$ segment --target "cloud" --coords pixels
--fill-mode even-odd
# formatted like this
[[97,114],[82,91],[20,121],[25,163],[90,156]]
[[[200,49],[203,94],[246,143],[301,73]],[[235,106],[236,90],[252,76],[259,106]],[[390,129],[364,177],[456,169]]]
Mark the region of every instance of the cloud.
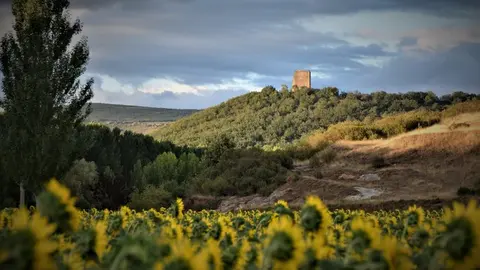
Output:
[[92,77],[97,81],[94,85],[94,102],[111,103],[118,103],[131,105],[154,106],[158,106],[170,108],[189,108],[202,109],[224,101],[235,96],[243,94],[252,91],[260,91],[263,87],[256,84],[255,82],[264,77],[257,74],[249,73],[243,78],[233,78],[218,84],[200,85],[189,85],[184,83],[181,79],[175,78],[153,78],[137,86],[127,83],[125,84],[107,75],[95,74],[87,74],[81,78],[84,82],[87,77]]
[[[154,106],[193,106],[197,108],[216,104],[234,95],[257,90],[266,85],[290,84],[295,69],[311,69],[313,87],[336,86],[342,89],[369,91],[382,88],[391,91],[453,88],[478,91],[479,57],[476,49],[480,41],[480,32],[476,26],[480,24],[480,2],[475,0],[428,0],[424,1],[404,0],[354,0],[338,1],[316,0],[244,0],[234,1],[208,0],[72,0],[72,15],[81,19],[84,24],[83,34],[88,35],[91,57],[87,75],[96,77],[95,92],[97,101],[117,103],[126,102]],[[0,0],[0,32],[6,32],[6,23],[12,20],[7,7],[10,1]]]

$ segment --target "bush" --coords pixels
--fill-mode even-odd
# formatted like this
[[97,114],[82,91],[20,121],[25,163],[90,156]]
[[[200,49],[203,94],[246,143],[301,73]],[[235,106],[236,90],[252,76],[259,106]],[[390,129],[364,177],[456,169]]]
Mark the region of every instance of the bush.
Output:
[[334,160],[336,156],[336,152],[332,148],[328,148],[324,150],[317,154],[320,160],[325,163],[330,163]]
[[322,179],[323,177],[323,175],[321,169],[318,168],[314,170],[314,177],[318,179]]
[[309,160],[309,166],[314,169],[315,168],[319,167],[321,163],[320,158],[316,155],[312,156]]
[[329,144],[341,140],[364,140],[386,138],[416,129],[417,128],[427,127],[440,122],[441,116],[439,112],[423,110],[414,111],[388,116],[378,120],[373,121],[370,119],[363,121],[347,121],[332,125],[325,131],[321,130],[313,133],[304,139],[307,145],[313,148],[325,147]]
[[217,195],[224,196],[230,196],[235,195],[244,196],[259,193],[266,196],[278,187],[287,181],[288,168],[293,167],[293,160],[285,154],[273,152],[264,152],[259,149],[238,149],[227,152],[219,159],[217,163],[208,167],[197,176],[189,186],[189,194]]
[[97,207],[99,202],[95,197],[94,190],[98,183],[99,177],[96,164],[92,161],[88,162],[84,159],[74,161],[74,162],[70,169],[63,178],[63,183],[71,190],[72,194],[78,198],[78,205],[82,208],[86,208]]
[[167,191],[162,187],[157,187],[152,185],[148,185],[141,193],[137,188],[131,195],[131,200],[128,206],[133,209],[140,210],[154,208],[158,209],[162,207],[167,207],[173,200],[171,193]]
[[464,187],[460,187],[457,191],[457,195],[460,196],[467,196],[471,195],[472,196],[476,194],[475,190],[474,190],[470,188]]
[[377,156],[373,157],[373,158],[371,162],[373,168],[382,168],[387,166],[387,163],[386,163],[384,158],[380,156]]
[[443,110],[442,117],[444,118],[453,117],[457,115],[465,113],[469,113],[480,112],[480,100],[471,100],[473,101],[469,101],[455,104],[450,106],[444,111]]
[[289,183],[294,183],[301,179],[300,178],[299,174],[295,172],[291,172],[291,171],[287,173],[287,178],[286,182]]

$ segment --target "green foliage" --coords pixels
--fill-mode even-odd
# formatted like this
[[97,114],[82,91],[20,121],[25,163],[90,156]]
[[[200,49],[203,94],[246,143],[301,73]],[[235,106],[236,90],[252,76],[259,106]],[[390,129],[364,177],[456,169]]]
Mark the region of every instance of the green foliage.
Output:
[[40,191],[43,183],[51,177],[64,174],[71,165],[70,155],[73,150],[70,144],[75,126],[79,125],[89,113],[87,102],[92,98],[93,79],[88,79],[85,85],[80,84],[79,78],[85,70],[89,57],[87,42],[85,38],[70,46],[73,38],[81,32],[82,26],[80,20],[70,23],[68,13],[69,1],[35,0],[28,1],[14,0],[12,4],[12,12],[15,20],[13,26],[15,33],[6,33],[1,41],[0,54],[0,70],[3,74],[2,85],[4,96],[0,101],[0,106],[5,110],[4,119],[8,127],[0,146],[1,153],[8,157],[3,160],[2,173],[7,180],[17,182],[20,187],[35,193]]
[[293,164],[293,160],[284,153],[270,152],[264,152],[258,149],[239,149],[224,152],[221,156],[217,163],[206,168],[193,180],[190,189],[190,194],[195,193],[224,196],[235,195],[249,195],[257,193],[264,195],[268,195],[276,188],[282,184],[286,183],[288,170]]
[[321,164],[320,157],[319,159],[318,155],[313,155],[309,160],[309,166],[312,168],[316,168],[320,166]]
[[448,107],[444,112],[443,110],[442,116],[443,118],[452,117],[456,116],[460,114],[467,113],[480,112],[480,98],[476,97],[478,98],[475,100],[459,103],[456,104]]
[[64,177],[62,182],[65,184],[78,199],[78,203],[79,207],[85,208],[89,208],[99,204],[96,200],[93,188],[98,184],[98,176],[97,167],[94,161],[88,162],[84,159],[80,160],[76,160],[73,165]]
[[183,153],[178,159],[171,151],[160,155],[152,162],[144,166],[142,172],[144,183],[138,183],[140,191],[144,191],[144,186],[163,186],[164,189],[171,193],[173,199],[176,197],[184,197],[186,187],[190,181],[201,169],[202,164],[200,163],[200,159],[192,153]]
[[334,149],[330,148],[327,148],[317,154],[318,157],[320,161],[327,164],[332,162],[336,157],[336,153]]
[[[253,92],[230,100],[221,104],[196,113],[181,119],[152,133],[154,137],[161,140],[170,140],[175,143],[196,146],[202,146],[207,145],[210,138],[214,138],[221,134],[225,134],[240,148],[270,145],[271,146],[285,146],[316,130],[325,130],[334,124],[346,121],[362,121],[367,117],[371,119],[383,116],[425,108],[437,111],[452,103],[456,100],[466,100],[478,98],[478,96],[459,92],[456,94],[439,98],[431,92],[410,92],[402,94],[392,94],[384,92],[376,92],[369,94],[363,94],[358,92],[346,93],[339,93],[338,88],[308,89],[300,89],[296,91],[277,91],[270,86],[265,88],[260,92]],[[357,136],[364,137],[374,135],[375,131],[359,129]]]
[[164,189],[166,188],[161,186],[147,185],[143,191],[135,190],[132,194],[130,203],[127,205],[130,207],[137,210],[149,209],[151,208],[158,209],[162,207],[166,207],[172,200],[172,194]]
[[235,145],[229,137],[223,134],[217,138],[213,138],[209,139],[208,143],[208,147],[205,153],[205,159],[208,163],[209,165],[213,165],[217,164],[222,156],[223,155],[228,151],[235,148]]

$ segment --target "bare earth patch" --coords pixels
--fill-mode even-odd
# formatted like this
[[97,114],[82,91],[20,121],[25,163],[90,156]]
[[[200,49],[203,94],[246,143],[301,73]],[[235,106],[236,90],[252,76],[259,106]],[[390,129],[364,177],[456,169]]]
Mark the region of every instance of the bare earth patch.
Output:
[[[241,209],[258,209],[272,207],[277,200],[285,200],[293,207],[300,207],[307,195],[317,195],[329,205],[337,207],[350,207],[354,204],[396,205],[392,202],[448,201],[457,198],[456,192],[459,187],[473,187],[480,178],[480,113],[459,116],[445,121],[438,125],[404,134],[387,140],[355,141],[340,141],[331,146],[337,154],[335,160],[328,164],[323,164],[318,168],[310,168],[307,162],[298,162],[295,166],[295,170],[301,174],[301,179],[294,183],[288,183],[279,188],[266,198],[256,195],[245,197],[233,197],[223,198],[217,210],[226,211]],[[452,130],[448,128],[452,121],[468,123],[468,127],[460,128]],[[378,168],[372,165],[372,161],[380,157],[385,160],[386,165]],[[372,174],[379,176],[373,181],[361,181],[361,176]],[[314,177],[314,171],[320,169],[323,175],[321,179]]]

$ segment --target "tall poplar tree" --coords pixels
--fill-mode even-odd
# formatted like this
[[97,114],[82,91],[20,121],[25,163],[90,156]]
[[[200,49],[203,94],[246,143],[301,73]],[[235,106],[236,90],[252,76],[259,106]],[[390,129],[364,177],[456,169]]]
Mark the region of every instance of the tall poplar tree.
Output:
[[71,45],[73,37],[81,33],[82,25],[78,19],[72,22],[68,11],[70,3],[68,0],[13,0],[12,11],[14,16],[13,31],[6,34],[1,40],[0,57],[0,70],[3,74],[2,85],[4,96],[0,101],[0,106],[5,110],[4,124],[7,128],[0,149],[3,156],[1,172],[8,181],[13,181],[18,184],[20,191],[20,206],[25,204],[25,190],[37,194],[45,181],[52,177],[60,177],[66,172],[73,161],[71,157],[73,136],[76,128],[90,112],[89,100],[93,97],[92,87],[93,81],[92,77],[83,84],[78,80],[85,71],[90,56],[86,38],[82,37],[76,44]]

